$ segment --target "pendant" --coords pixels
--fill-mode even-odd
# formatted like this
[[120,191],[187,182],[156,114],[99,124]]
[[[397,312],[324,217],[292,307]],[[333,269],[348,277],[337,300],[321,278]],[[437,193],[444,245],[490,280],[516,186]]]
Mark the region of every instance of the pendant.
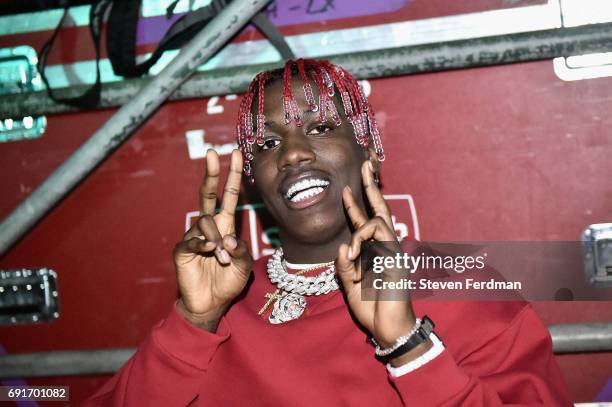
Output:
[[280,324],[299,318],[303,313],[307,304],[304,296],[293,293],[284,292],[282,295],[274,304],[273,310],[269,316],[269,322],[273,324]]

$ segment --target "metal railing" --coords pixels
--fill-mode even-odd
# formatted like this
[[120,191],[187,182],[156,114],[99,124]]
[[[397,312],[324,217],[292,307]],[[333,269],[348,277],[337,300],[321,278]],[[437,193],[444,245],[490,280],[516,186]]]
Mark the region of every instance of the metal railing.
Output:
[[[358,79],[376,78],[447,70],[507,64],[612,51],[612,22],[574,27],[567,27],[424,44],[372,50],[323,57],[346,68]],[[186,99],[243,92],[253,77],[260,71],[279,66],[280,62],[210,70],[196,73],[170,96],[170,100]],[[78,110],[77,108],[53,102],[44,90],[17,94],[0,95],[0,118],[46,115]],[[103,84],[100,108],[106,108],[120,106],[133,99],[140,89],[148,83],[155,80],[154,76]],[[81,94],[90,85],[75,85],[53,91],[60,97],[73,97]]]
[[[0,355],[0,379],[9,378],[42,377],[96,374],[111,374],[117,371],[135,352],[135,348],[121,348],[119,349],[60,351]],[[612,323],[587,323],[585,324],[570,324],[554,325],[549,327],[553,343],[553,351],[558,354],[569,353],[598,352],[612,352]]]

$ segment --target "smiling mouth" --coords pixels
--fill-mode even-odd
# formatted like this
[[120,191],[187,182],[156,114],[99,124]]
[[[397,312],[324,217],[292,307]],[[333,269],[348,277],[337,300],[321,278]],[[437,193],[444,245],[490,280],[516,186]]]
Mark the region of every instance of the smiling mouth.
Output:
[[317,178],[309,178],[307,179],[299,181],[290,186],[290,187],[284,196],[294,207],[304,207],[317,202],[330,183],[329,181]]

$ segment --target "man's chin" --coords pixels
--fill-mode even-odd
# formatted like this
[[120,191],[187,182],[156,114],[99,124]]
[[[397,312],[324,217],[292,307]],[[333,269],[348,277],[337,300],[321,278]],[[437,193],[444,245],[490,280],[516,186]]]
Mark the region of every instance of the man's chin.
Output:
[[308,244],[323,244],[334,240],[342,231],[347,226],[344,218],[344,214],[332,216],[323,216],[315,214],[309,216],[305,222],[292,222],[285,228],[288,235],[292,236],[296,240]]

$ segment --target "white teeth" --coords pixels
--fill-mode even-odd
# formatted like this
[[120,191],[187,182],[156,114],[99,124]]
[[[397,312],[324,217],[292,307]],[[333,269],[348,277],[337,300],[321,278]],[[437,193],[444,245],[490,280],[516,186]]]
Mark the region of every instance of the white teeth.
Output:
[[299,181],[292,185],[291,185],[286,194],[286,198],[294,201],[291,197],[295,192],[300,191],[294,198],[298,195],[303,194],[308,188],[317,187],[324,187],[330,184],[328,181],[320,179],[309,178],[304,180]]
[[299,202],[312,196],[317,195],[324,191],[324,188],[320,187],[314,187],[300,192],[296,194],[293,198],[289,199],[293,202]]

